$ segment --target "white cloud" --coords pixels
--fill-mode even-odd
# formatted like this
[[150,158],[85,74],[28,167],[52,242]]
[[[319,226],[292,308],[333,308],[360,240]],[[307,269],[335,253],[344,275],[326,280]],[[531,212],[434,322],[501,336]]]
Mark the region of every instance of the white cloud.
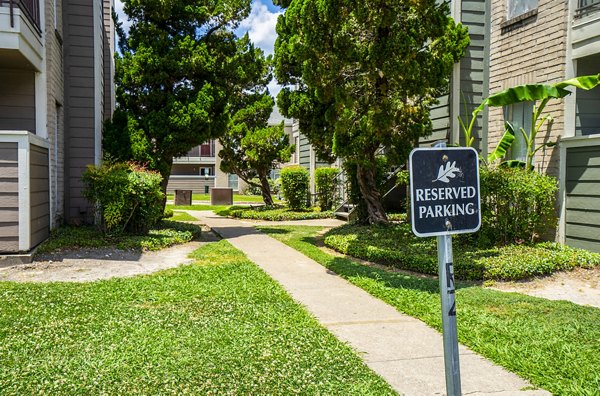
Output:
[[277,35],[275,30],[277,19],[281,12],[273,12],[269,11],[268,7],[259,0],[254,0],[252,4],[252,9],[250,15],[240,23],[239,31],[243,32],[247,31],[252,42],[264,51],[266,55],[274,53],[274,45]]
[[121,22],[126,33],[128,32],[131,25],[131,21],[129,21],[123,10],[124,6],[122,2],[119,0],[115,0],[114,8],[118,16],[118,21]]

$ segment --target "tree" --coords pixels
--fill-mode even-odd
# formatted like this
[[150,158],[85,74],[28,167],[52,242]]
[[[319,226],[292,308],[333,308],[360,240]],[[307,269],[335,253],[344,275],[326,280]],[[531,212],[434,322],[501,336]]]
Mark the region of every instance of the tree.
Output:
[[[266,89],[266,82],[270,79],[264,81],[263,89],[257,88],[258,92],[247,93],[243,95],[233,108],[233,115],[227,132],[219,139],[223,147],[219,154],[221,161],[220,169],[224,172],[236,174],[247,183],[261,189],[262,196],[265,204],[269,206],[273,205],[268,178],[269,173],[277,164],[289,161],[294,146],[289,144],[289,138],[284,131],[283,123],[277,126],[267,126],[268,119],[273,109],[274,101]],[[251,180],[256,176],[259,180],[259,185]]]
[[447,88],[454,63],[459,60],[469,41],[467,31],[448,16],[448,3],[429,0],[415,2],[406,0],[396,1],[379,0],[364,2],[345,0],[281,0],[279,4],[288,8],[277,24],[278,39],[276,43],[275,72],[278,82],[286,87],[278,95],[278,103],[283,115],[299,119],[301,131],[316,148],[322,157],[328,153],[342,158],[346,163],[356,166],[359,188],[367,207],[368,223],[383,223],[387,221],[375,180],[377,151],[382,147],[386,148],[390,160],[397,163],[404,162],[418,139],[431,133],[429,108]]
[[232,30],[249,14],[250,0],[223,0],[218,2],[202,0],[124,0],[124,10],[132,23],[127,38],[119,27],[121,56],[116,56],[117,107],[112,121],[107,124],[105,130],[104,147],[108,154],[117,159],[141,161],[161,173],[163,193],[166,189],[174,157],[183,156],[193,147],[213,138],[217,138],[226,130],[229,118],[228,106],[232,96],[250,82],[254,75],[255,50],[247,36],[238,39]]

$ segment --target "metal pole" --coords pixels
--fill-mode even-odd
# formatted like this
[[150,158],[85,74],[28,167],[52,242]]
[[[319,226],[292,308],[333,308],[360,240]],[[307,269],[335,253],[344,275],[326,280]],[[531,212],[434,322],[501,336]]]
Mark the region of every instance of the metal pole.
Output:
[[461,396],[461,390],[459,356],[456,319],[455,291],[454,282],[452,239],[451,235],[437,236],[439,273],[439,280],[442,314],[443,336],[445,371],[447,396]]

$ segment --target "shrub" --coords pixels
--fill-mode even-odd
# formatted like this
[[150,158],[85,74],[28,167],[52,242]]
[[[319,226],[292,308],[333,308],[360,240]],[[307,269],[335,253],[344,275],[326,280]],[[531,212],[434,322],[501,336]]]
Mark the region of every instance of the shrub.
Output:
[[84,194],[99,210],[101,221],[100,227],[105,232],[112,234],[117,234],[127,231],[138,234],[146,234],[152,226],[156,225],[163,215],[162,208],[163,195],[161,191],[161,184],[162,178],[159,173],[151,171],[132,163],[112,163],[108,162],[98,167],[90,166],[83,174],[84,188]]
[[334,205],[335,193],[338,186],[336,177],[340,171],[338,168],[323,167],[315,170],[315,180],[318,203],[320,207],[323,211],[332,209]]
[[[248,184],[247,185],[243,193],[245,195],[261,195],[262,193],[261,188],[257,186],[260,185],[260,180],[256,177],[249,180],[253,183],[258,184],[256,185]],[[279,184],[275,181],[270,178],[268,178],[271,193],[277,194],[279,191]]]
[[300,166],[291,166],[282,169],[281,173],[282,189],[283,195],[291,210],[301,210],[308,207],[310,177],[308,171],[304,168]]
[[309,219],[315,219],[334,218],[335,214],[331,211],[320,211],[315,209],[317,208],[296,211],[282,207],[269,207],[265,206],[255,207],[249,207],[233,206],[228,208],[216,211],[217,214],[223,216],[230,216],[235,218],[259,220],[272,221],[304,220]]
[[[467,280],[517,280],[546,275],[559,271],[570,270],[576,267],[592,268],[600,265],[600,254],[593,253],[550,242],[527,245],[511,245],[484,249],[458,243],[454,246],[454,270],[457,278]],[[339,252],[359,258],[402,269],[433,275],[437,275],[438,269],[435,238],[416,238],[407,223],[388,226],[367,226],[347,225],[330,230],[325,235],[324,241],[325,245]]]
[[557,189],[557,182],[555,178],[523,170],[498,167],[499,168],[482,168],[480,173],[482,216],[482,228],[475,237],[484,245],[505,245],[513,243],[534,242],[556,226],[555,202]]

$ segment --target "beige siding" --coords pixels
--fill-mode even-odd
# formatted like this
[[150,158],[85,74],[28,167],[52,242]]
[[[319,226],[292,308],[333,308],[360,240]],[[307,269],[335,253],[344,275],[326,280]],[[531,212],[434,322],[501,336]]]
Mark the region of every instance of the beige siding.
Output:
[[49,235],[50,218],[49,183],[48,150],[34,145],[30,145],[30,198],[31,222],[30,220],[31,247],[34,247],[46,239]]
[[35,79],[33,71],[25,70],[0,69],[0,130],[27,130],[31,132],[35,132]]
[[568,245],[593,251],[600,252],[600,241],[598,237],[600,233],[600,146],[590,146],[586,147],[570,148],[566,150],[566,214],[565,241]]
[[215,184],[215,178],[193,177],[171,177],[167,186],[167,192],[173,192],[176,190],[190,190],[197,194],[202,194],[206,192],[204,188],[209,187],[209,192]]
[[[522,25],[500,26],[506,20],[506,1],[492,1],[490,68],[490,93],[495,93],[515,85],[531,83],[553,83],[565,79],[566,67],[566,47],[568,2],[559,0],[539,0],[537,9],[538,15],[526,20]],[[549,138],[553,140],[563,133],[564,125],[564,102],[554,99],[546,108],[545,114],[551,113],[555,119],[550,137],[540,132],[538,144]],[[493,150],[503,133],[503,109],[496,107],[489,111],[489,124],[488,147]],[[536,167],[549,174],[558,175],[558,149],[539,150],[535,160]]]
[[106,89],[114,85],[114,65],[113,58],[115,50],[115,38],[114,25],[111,13],[113,0],[103,0],[103,10],[104,42],[103,46],[104,78],[104,118],[109,119],[112,115],[115,102],[114,89]]
[[0,252],[15,252],[19,250],[18,241],[18,168],[17,160],[18,156],[17,143],[0,143]]
[[46,31],[56,33],[46,35],[47,96],[47,126],[49,145],[51,183],[50,184],[50,199],[53,203],[52,210],[53,220],[51,226],[57,226],[63,217],[64,209],[64,87],[63,64],[63,47],[62,40],[63,36],[62,21],[62,0],[53,0],[57,6],[45,6],[46,20]]

